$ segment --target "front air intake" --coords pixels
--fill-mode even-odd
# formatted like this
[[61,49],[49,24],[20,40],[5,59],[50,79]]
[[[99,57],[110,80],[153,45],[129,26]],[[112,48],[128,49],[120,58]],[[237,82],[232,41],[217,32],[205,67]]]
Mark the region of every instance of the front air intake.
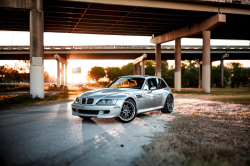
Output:
[[85,104],[86,102],[86,98],[82,98],[82,104]]
[[88,98],[87,103],[88,104],[93,104],[94,100],[93,98]]
[[78,113],[83,114],[97,115],[99,114],[99,111],[97,110],[84,110],[78,109]]

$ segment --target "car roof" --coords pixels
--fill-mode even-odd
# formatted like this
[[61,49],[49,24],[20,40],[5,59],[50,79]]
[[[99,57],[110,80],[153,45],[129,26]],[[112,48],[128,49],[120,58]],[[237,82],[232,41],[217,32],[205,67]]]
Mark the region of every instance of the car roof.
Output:
[[132,78],[130,77],[137,78],[161,78],[156,76],[142,75],[129,75],[127,76],[121,76],[124,77],[129,77]]

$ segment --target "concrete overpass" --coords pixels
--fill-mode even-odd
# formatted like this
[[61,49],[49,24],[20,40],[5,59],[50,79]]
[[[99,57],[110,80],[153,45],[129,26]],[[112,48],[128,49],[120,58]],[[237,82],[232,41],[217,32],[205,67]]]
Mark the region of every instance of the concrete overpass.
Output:
[[[155,45],[99,45],[95,46],[44,46],[44,60],[57,60],[57,85],[63,84],[67,84],[67,60],[81,60],[85,59],[98,60],[103,59],[130,60],[134,60],[143,54],[146,54],[146,58],[140,61],[141,65],[137,63],[134,64],[134,74],[137,75],[141,74],[145,74],[144,60],[155,60]],[[250,60],[250,46],[211,46],[211,62],[219,60],[221,61],[221,77],[223,80],[223,60]],[[0,46],[0,60],[29,60],[29,46]],[[184,44],[181,48],[181,60],[198,60],[200,63],[202,60],[202,46],[186,45],[185,47]],[[161,60],[174,60],[175,50],[175,46],[163,45],[161,47]],[[62,64],[62,82],[60,83],[60,61]],[[200,76],[200,82],[201,80],[201,74]]]
[[250,40],[249,26],[247,22],[250,18],[250,2],[246,0],[178,0],[174,1],[148,0],[110,0],[108,1],[98,0],[13,0],[0,0],[1,17],[0,22],[0,30],[30,31],[30,60],[31,64],[30,71],[30,93],[32,98],[39,97],[44,99],[43,78],[44,69],[43,64],[44,57],[43,32],[87,33],[92,34],[132,35],[147,36],[152,36],[151,43],[156,44],[155,50],[156,68],[156,75],[161,77],[161,44],[168,41],[175,40],[175,90],[181,90],[181,75],[180,71],[181,61],[181,38],[186,37],[190,37],[203,38],[202,59],[202,86],[204,92],[210,92],[210,80],[211,56],[210,39],[241,39]]
[[[99,45],[93,46],[44,46],[44,59],[51,60],[55,59],[54,56],[56,53],[66,60],[91,59],[95,60],[106,59],[120,59],[133,60],[137,58],[143,54],[143,53],[147,54],[147,60],[155,60],[155,45]],[[211,46],[211,61],[215,61],[220,60],[223,54],[229,54],[230,56],[224,59],[231,60],[250,60],[250,46]],[[0,46],[0,60],[29,60],[30,46]],[[202,46],[187,45],[181,47],[181,60],[202,60]],[[174,60],[175,50],[175,46],[163,45],[161,47],[161,60]],[[66,63],[65,61],[62,63]]]

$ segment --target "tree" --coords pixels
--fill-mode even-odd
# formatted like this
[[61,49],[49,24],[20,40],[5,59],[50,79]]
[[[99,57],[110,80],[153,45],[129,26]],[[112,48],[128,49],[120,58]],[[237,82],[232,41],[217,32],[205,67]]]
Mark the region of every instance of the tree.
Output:
[[172,65],[170,69],[169,69],[164,77],[162,77],[166,82],[167,83],[169,87],[174,88],[174,76],[175,70]]
[[161,75],[163,79],[166,78],[168,71],[168,64],[167,60],[163,61],[165,60],[161,61]]
[[173,65],[169,70],[168,68],[168,64],[167,60],[165,61],[161,61],[161,72],[162,76],[161,77],[165,80],[168,85],[168,86],[173,87],[174,87],[174,70]]
[[227,64],[228,67],[232,68],[231,83],[231,87],[234,87],[235,84],[238,88],[239,87],[241,83],[243,87],[247,85],[248,83],[249,85],[249,78],[250,76],[249,69],[241,67],[243,66],[243,65],[239,63],[233,62]]
[[145,74],[148,75],[155,76],[155,61],[149,60],[145,60]]
[[199,70],[196,66],[196,61],[190,60],[186,61],[185,60],[183,64],[182,62],[181,69],[181,83],[183,88],[188,87],[198,87],[199,83]]
[[134,68],[133,63],[128,63],[128,64],[121,67],[121,76],[132,75],[134,74]]
[[95,66],[96,67],[92,67],[90,71],[88,73],[88,77],[97,82],[95,83],[97,84],[99,79],[105,76],[106,76],[106,74],[103,67]]
[[46,71],[44,71],[44,82],[49,82],[49,73]]
[[[212,79],[211,77],[212,81],[212,87],[217,87],[217,88],[221,87],[221,78],[220,65],[216,66],[212,66]],[[224,83],[224,87],[228,86],[229,79],[231,74],[230,68],[227,68],[225,65],[224,68],[224,79],[223,77]]]
[[121,74],[121,69],[118,67],[108,67],[106,68],[107,76],[110,80],[111,81],[118,77],[119,77],[123,74]]

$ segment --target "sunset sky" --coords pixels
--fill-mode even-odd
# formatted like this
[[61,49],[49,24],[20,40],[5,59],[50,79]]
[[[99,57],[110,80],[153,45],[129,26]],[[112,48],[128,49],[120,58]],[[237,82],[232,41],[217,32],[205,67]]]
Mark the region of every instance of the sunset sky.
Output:
[[[150,43],[150,37],[126,36],[104,35],[77,34],[63,33],[52,33],[44,32],[44,46],[66,46],[99,45],[154,45]],[[115,66],[120,67],[134,61],[132,60],[69,60],[68,71],[68,83],[81,81],[86,82],[86,76],[88,71],[94,66],[103,66],[101,67]],[[0,31],[0,45],[3,46],[29,46],[30,42],[29,32]],[[250,46],[250,41],[244,40],[211,40],[211,45],[233,45]],[[56,60],[45,60],[44,65],[46,71],[52,76],[56,77]],[[181,41],[182,45],[202,45],[202,39],[191,39],[183,38]],[[10,67],[19,61],[10,61],[0,60],[0,66],[1,66],[7,63]],[[72,67],[82,67],[82,74],[72,74]],[[236,61],[242,63],[246,67],[250,67],[250,61]],[[174,45],[174,41],[162,44],[165,45]],[[174,60],[169,61],[170,66],[174,65]],[[213,65],[219,65],[219,62],[213,62]],[[224,61],[225,64],[230,61]]]

